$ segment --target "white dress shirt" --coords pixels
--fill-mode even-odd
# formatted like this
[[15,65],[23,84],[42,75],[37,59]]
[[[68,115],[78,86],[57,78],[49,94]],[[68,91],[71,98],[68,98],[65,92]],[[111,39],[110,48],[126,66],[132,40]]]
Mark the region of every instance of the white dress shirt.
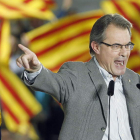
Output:
[[[126,100],[123,92],[122,81],[122,76],[118,76],[115,81],[114,94],[115,95],[111,96],[110,105],[110,140],[133,140],[132,135],[130,129],[128,118],[128,113],[126,104]],[[111,74],[110,74],[104,69],[100,66],[95,57],[94,56],[94,60],[99,69],[99,70],[105,81],[108,87],[110,81],[114,79],[113,78]],[[103,140],[108,140],[108,121],[107,123],[107,127],[104,135],[102,139]],[[108,110],[107,113],[108,115]]]

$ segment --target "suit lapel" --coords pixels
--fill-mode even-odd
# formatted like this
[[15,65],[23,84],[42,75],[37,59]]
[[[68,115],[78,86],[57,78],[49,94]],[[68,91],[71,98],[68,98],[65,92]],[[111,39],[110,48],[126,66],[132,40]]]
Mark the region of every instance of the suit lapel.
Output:
[[108,102],[107,87],[107,86],[100,72],[99,71],[98,67],[97,66],[94,61],[94,57],[88,62],[87,63],[87,69],[90,71],[88,72],[92,82],[96,89],[100,99],[99,99],[101,106],[102,109],[103,107],[103,111],[102,113],[105,120],[107,120],[107,116]]

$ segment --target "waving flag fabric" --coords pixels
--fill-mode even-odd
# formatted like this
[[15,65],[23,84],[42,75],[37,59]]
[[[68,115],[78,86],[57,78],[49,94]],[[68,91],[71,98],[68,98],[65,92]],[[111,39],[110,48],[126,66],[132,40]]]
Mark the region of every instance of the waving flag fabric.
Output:
[[0,0],[0,17],[8,19],[26,18],[30,18],[32,17],[42,19],[46,19],[50,20],[55,17],[53,13],[52,13],[49,8],[50,4],[51,6],[55,4],[52,0],[22,0]]
[[29,120],[35,115],[41,111],[41,105],[37,102],[32,94],[16,75],[12,73],[9,69],[1,64],[0,71],[0,88],[1,98],[1,102],[3,109],[3,113],[6,125],[8,129],[14,132],[21,132],[19,133],[24,134],[26,133],[25,129],[28,130],[25,128],[29,127]]
[[128,63],[127,67],[131,69],[140,74],[140,40],[140,19],[140,1],[138,0],[114,0],[110,1],[103,1],[101,4],[104,12],[107,13],[117,13],[122,15],[126,18],[133,24],[132,35],[132,42],[134,42],[135,46],[131,53]]
[[61,19],[57,22],[52,24],[52,23],[47,24],[30,32],[26,34],[26,37],[29,41],[29,46],[32,51],[35,52],[42,64],[49,69],[55,72],[56,72],[65,61],[87,61],[90,59],[89,48],[88,49],[89,37],[90,31],[92,27],[94,22],[103,15],[103,12],[99,10],[100,11],[94,11],[81,14],[77,14],[72,16],[69,16]]
[[10,35],[9,37],[10,32],[10,28],[9,21],[5,19],[0,19],[0,62],[6,65],[8,65],[9,60],[10,56],[11,49],[10,46],[9,41],[10,43]]
[[10,53],[10,33],[10,29],[9,20],[11,19],[28,18],[35,18],[47,20],[51,20],[55,18],[55,15],[51,12],[49,8],[53,6],[55,6],[55,2],[52,0],[0,0],[0,62],[7,64],[8,64]]
[[51,20],[55,18],[55,16],[50,10],[51,7],[55,6],[55,2],[52,0],[0,0],[0,91],[2,107],[4,119],[7,127],[10,131],[15,132],[20,132],[21,134],[25,134],[31,137],[32,138],[37,138],[37,136],[32,126],[29,122],[30,118],[32,117],[41,111],[41,107],[40,105],[32,95],[32,93],[22,84],[21,80],[17,77],[10,71],[8,67],[10,56],[11,51],[10,42],[10,29],[9,20],[12,19],[35,18],[47,20]]

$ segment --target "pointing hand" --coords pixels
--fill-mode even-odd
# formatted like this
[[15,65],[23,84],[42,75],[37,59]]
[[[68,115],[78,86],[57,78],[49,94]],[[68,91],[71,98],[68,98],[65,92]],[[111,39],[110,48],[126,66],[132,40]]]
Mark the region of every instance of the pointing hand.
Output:
[[22,67],[23,66],[27,71],[32,72],[38,71],[41,67],[41,64],[38,59],[36,55],[34,54],[36,53],[34,53],[24,46],[20,44],[17,46],[25,53],[21,55],[16,61],[16,62],[19,67]]

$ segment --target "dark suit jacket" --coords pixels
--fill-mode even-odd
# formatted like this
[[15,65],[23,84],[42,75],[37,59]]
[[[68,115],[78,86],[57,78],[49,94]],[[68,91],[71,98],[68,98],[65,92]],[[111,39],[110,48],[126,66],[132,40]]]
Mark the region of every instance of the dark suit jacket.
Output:
[[[27,85],[32,87],[35,90],[39,90],[48,93],[56,98],[63,105],[65,117],[63,123],[59,137],[59,140],[102,140],[105,130],[106,126],[107,114],[108,103],[107,86],[94,61],[93,58],[89,62],[85,63],[81,62],[68,62],[63,65],[57,74],[52,72],[47,69],[43,68],[41,72],[37,77],[35,81],[32,85]],[[140,140],[140,90],[136,86],[136,84],[140,83],[140,76],[129,69],[128,68],[123,76],[123,88],[126,99],[128,109],[129,119],[132,135],[135,140]]]

